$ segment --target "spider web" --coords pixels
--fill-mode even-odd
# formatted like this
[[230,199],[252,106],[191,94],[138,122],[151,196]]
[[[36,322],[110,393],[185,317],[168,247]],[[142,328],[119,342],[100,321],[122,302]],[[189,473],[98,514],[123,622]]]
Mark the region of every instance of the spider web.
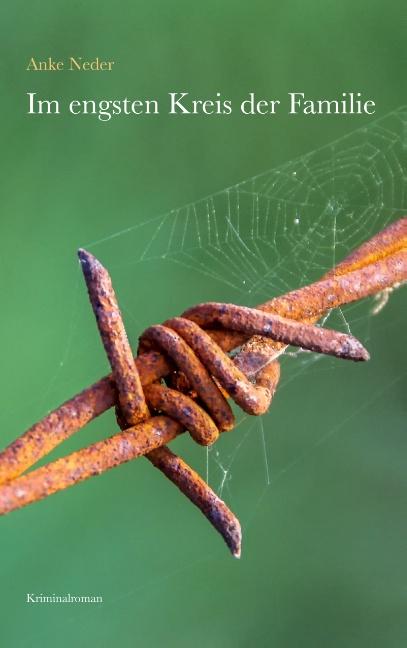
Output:
[[324,147],[188,205],[116,233],[87,246],[111,255],[114,265],[118,255],[127,259],[126,264],[133,265],[165,260],[166,264],[177,264],[187,272],[199,273],[213,284],[222,284],[252,303],[316,278],[345,254],[405,210],[407,173],[407,110],[401,109]]

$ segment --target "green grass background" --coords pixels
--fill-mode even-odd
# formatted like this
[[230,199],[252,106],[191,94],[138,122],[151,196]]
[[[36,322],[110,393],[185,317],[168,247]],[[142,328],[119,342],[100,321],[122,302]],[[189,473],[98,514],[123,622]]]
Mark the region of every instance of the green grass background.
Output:
[[[288,91],[303,91],[311,97],[327,98],[349,89],[377,100],[377,118],[406,102],[405,3],[366,1],[213,2],[60,2],[3,2],[0,9],[1,57],[1,176],[0,257],[2,368],[0,423],[0,442],[3,447],[37,419],[107,371],[75,256],[77,247],[109,237],[93,250],[110,265],[134,346],[142,329],[204,299],[232,299],[226,288],[164,262],[132,264],[131,241],[147,247],[153,226],[111,240],[110,235],[311,151],[369,122],[368,117],[290,117],[283,112],[273,118],[223,117],[169,117],[116,119],[105,125],[90,117],[27,117],[26,91],[63,99],[126,96],[165,97],[167,92],[185,89],[198,98],[219,92],[234,99],[253,91],[260,96],[284,97]],[[244,522],[244,557],[232,561],[219,538],[197,512],[145,461],[137,461],[0,520],[0,644],[8,647],[123,646],[327,648],[372,647],[401,648],[407,644],[407,573],[405,565],[407,488],[405,290],[399,290],[379,317],[366,320],[368,308],[355,312],[355,329],[368,344],[373,360],[363,368],[327,361],[285,382],[264,425],[272,482],[266,485],[263,449],[257,426],[247,421],[219,445],[220,462],[238,449],[224,496]],[[98,56],[117,61],[113,74],[33,74],[24,71],[30,56],[63,58],[71,55]],[[26,605],[25,593],[102,594],[104,606]],[[115,431],[112,414],[102,417],[52,455],[57,456]],[[185,438],[176,445],[196,468],[205,474],[205,453]],[[210,463],[210,481],[216,488],[222,477],[212,456]],[[296,366],[287,362],[287,379]],[[293,258],[293,286],[297,265]]]

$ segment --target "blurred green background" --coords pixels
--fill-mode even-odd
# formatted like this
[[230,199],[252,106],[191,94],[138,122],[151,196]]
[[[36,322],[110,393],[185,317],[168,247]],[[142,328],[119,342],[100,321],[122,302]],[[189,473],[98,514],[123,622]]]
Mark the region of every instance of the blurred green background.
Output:
[[[94,117],[27,117],[26,91],[65,101],[76,98],[166,97],[169,91],[188,91],[198,99],[221,94],[235,101],[253,91],[261,97],[284,97],[288,91],[303,91],[313,98],[333,98],[343,91],[359,91],[376,101],[378,119],[406,102],[405,6],[403,2],[212,2],[30,2],[1,3],[1,163],[0,280],[2,296],[2,406],[0,412],[0,440],[2,448],[41,416],[108,371],[76,259],[76,248],[86,245],[110,268],[134,347],[143,328],[208,298],[253,304],[318,277],[360,242],[398,216],[405,206],[405,119],[402,112],[375,128],[368,117],[292,117],[283,112],[273,117],[218,116],[117,118],[103,124]],[[282,384],[270,413],[260,421],[246,418],[208,454],[185,437],[173,444],[222,494],[243,522],[243,557],[236,562],[200,514],[144,460],[132,463],[1,519],[1,563],[0,602],[1,644],[15,648],[59,646],[272,646],[288,648],[398,647],[407,645],[407,570],[405,564],[407,487],[405,289],[400,289],[377,317],[371,317],[371,301],[342,311],[327,322],[362,337],[373,357],[364,367],[306,356],[284,358]],[[31,73],[24,71],[30,56],[64,58],[73,55],[116,60],[113,73]],[[26,593],[103,595],[103,606],[26,605]],[[117,427],[111,412],[68,441],[53,458],[114,432]],[[193,209],[158,216],[230,186],[235,188],[195,207],[199,226],[192,225]],[[223,234],[229,196],[232,206],[230,242],[221,253],[215,237],[216,226]],[[236,183],[278,166],[287,184],[272,174],[237,187]],[[302,156],[339,138],[338,144],[308,158]],[[343,136],[362,126],[368,131],[344,141]],[[306,192],[314,184],[316,199]]]

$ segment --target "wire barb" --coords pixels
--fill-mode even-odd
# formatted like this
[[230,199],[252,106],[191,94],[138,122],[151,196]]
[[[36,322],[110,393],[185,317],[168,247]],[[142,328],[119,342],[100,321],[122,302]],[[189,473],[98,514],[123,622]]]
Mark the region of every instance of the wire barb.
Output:
[[[79,256],[82,266],[87,287],[99,330],[112,370],[117,392],[118,405],[116,408],[118,420],[122,430],[147,419],[150,415],[137,367],[133,357],[116,297],[108,272],[96,258],[85,250],[79,250]],[[164,446],[144,455],[164,474],[201,510],[221,534],[234,556],[239,557],[241,552],[241,533],[240,524],[236,517],[201,478],[181,459]],[[168,404],[173,403],[171,415],[178,420],[178,409],[183,399],[183,412],[180,422],[188,425],[188,417],[184,413],[191,411],[206,414],[193,400],[181,394],[179,399],[175,391],[156,383],[147,388],[151,404],[155,403],[161,412],[168,413]],[[200,370],[208,380],[208,385],[213,385],[212,396],[219,394],[233,422],[231,410],[203,366],[197,367],[194,356],[182,339],[178,338],[178,361],[190,377],[196,377]],[[219,432],[210,419],[210,425],[197,426],[195,421],[191,431],[199,442],[205,445],[212,443],[217,439]],[[158,333],[168,331],[164,327],[155,327],[154,331]],[[182,363],[183,353],[189,360],[191,366]],[[169,351],[174,343],[174,339],[169,339]],[[199,389],[199,384],[196,379],[194,385]],[[190,367],[194,373],[189,372]]]

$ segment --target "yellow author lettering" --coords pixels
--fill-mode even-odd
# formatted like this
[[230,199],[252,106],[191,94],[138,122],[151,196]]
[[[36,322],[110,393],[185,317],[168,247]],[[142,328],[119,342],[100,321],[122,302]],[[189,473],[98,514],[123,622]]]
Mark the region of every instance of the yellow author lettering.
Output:
[[83,57],[72,57],[72,55],[69,59],[69,69],[72,71],[111,71],[115,61],[105,61],[97,57],[92,60],[83,60]]
[[105,60],[99,57],[96,57],[92,59],[85,59],[81,56],[71,56],[66,60],[58,60],[51,57],[41,60],[34,57],[30,58],[26,67],[26,71],[47,72],[53,72],[66,70],[69,71],[95,72],[112,71],[115,61],[111,60]]
[[50,57],[44,60],[38,60],[33,57],[31,57],[26,68],[27,71],[61,71],[64,67],[64,62],[55,60]]

